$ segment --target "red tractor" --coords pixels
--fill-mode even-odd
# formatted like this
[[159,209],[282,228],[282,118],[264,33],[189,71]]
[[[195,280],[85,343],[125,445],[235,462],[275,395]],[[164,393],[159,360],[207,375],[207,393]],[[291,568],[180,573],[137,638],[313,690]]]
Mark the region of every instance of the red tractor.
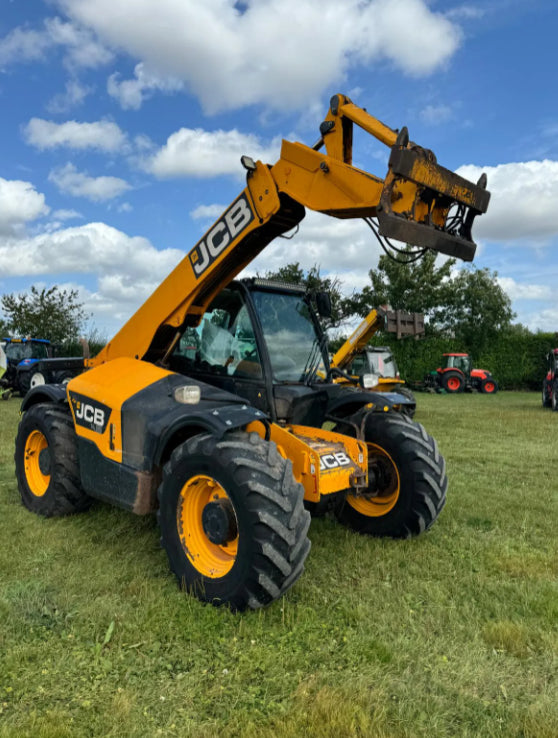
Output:
[[445,360],[444,366],[438,368],[435,372],[431,372],[426,378],[425,383],[435,389],[443,389],[449,393],[477,390],[486,394],[495,394],[498,390],[498,384],[489,371],[482,369],[474,369],[472,360],[469,354],[463,353],[445,353],[443,356]]
[[546,357],[547,361],[547,372],[543,381],[542,392],[542,401],[543,407],[552,407],[552,411],[558,411],[558,348],[553,348]]

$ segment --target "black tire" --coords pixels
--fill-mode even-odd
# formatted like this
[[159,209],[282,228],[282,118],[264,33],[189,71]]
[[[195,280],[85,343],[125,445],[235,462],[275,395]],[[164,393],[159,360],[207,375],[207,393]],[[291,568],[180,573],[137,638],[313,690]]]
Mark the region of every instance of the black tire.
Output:
[[543,379],[542,391],[541,395],[542,403],[543,408],[546,408],[551,407],[551,398],[547,393],[547,381]]
[[31,385],[31,370],[27,370],[23,371],[19,371],[17,374],[17,383],[19,391],[21,397],[25,396],[29,390]]
[[416,411],[416,399],[413,393],[407,386],[402,386],[394,390],[399,394],[403,395],[407,399],[415,404],[412,405],[400,405],[400,413],[407,415],[411,420],[414,416]]
[[[431,527],[443,508],[446,500],[447,482],[444,459],[439,452],[436,441],[426,432],[423,426],[398,413],[368,413],[365,419],[364,431],[369,450],[369,479],[379,479],[379,494],[369,500],[348,495],[336,512],[339,521],[359,533],[396,538],[407,538],[422,533]],[[361,413],[353,417],[358,427],[364,418]]]
[[553,411],[558,411],[558,380],[554,380],[552,385],[551,398],[551,407]]
[[60,371],[55,374],[54,378],[54,383],[65,384],[69,381],[75,376],[73,372],[69,371]]
[[481,381],[480,388],[481,392],[485,394],[496,394],[498,391],[498,385],[496,381],[490,376],[485,378]]
[[36,404],[25,412],[19,424],[15,445],[15,463],[18,486],[23,504],[30,510],[45,517],[61,516],[81,512],[89,507],[92,500],[81,487],[76,437],[71,416],[61,408],[50,404]]
[[[220,439],[208,434],[193,437],[176,448],[164,469],[163,481],[159,489],[159,519],[162,546],[167,552],[170,567],[182,588],[195,594],[200,600],[217,605],[228,604],[233,611],[259,608],[281,597],[294,583],[302,573],[310,545],[307,535],[310,517],[303,504],[304,489],[293,477],[291,462],[280,456],[274,443],[264,441],[257,434],[235,431]],[[211,505],[219,507],[218,515],[227,519],[217,536],[211,539],[203,518]],[[211,496],[208,503],[204,501],[203,491],[206,478],[217,484],[217,495]]]
[[463,375],[459,372],[455,371],[448,371],[443,374],[441,378],[441,383],[446,392],[451,393],[458,393],[463,392],[465,384]]

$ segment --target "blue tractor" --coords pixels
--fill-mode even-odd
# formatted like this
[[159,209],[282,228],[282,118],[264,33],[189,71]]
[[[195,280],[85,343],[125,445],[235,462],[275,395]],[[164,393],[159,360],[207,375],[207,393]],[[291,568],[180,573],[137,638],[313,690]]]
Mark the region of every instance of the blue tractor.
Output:
[[30,338],[2,338],[3,349],[6,359],[6,369],[0,381],[0,387],[2,391],[2,397],[7,399],[14,390],[24,396],[31,387],[46,383],[44,377],[38,369],[39,361],[52,357],[52,346],[49,340]]

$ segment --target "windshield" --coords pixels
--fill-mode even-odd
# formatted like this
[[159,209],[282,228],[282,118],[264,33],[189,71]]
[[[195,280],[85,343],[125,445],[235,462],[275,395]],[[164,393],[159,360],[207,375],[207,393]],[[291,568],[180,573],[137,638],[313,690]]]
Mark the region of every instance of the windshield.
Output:
[[256,311],[259,317],[275,380],[289,382],[300,382],[312,377],[312,374],[324,378],[326,374],[323,352],[319,345],[319,340],[309,307],[300,294],[292,293],[284,294],[265,291],[254,291],[252,295]]
[[20,361],[27,358],[32,358],[33,353],[31,344],[26,342],[27,343],[8,343],[5,348],[5,353],[8,358],[14,361]]
[[370,367],[370,372],[377,374],[381,377],[397,377],[397,369],[395,361],[390,352],[368,352],[369,363]]
[[42,343],[31,341],[26,341],[24,342],[11,342],[7,343],[4,349],[6,355],[10,360],[19,362],[24,359],[34,358],[38,359],[47,358],[48,354],[47,346]]

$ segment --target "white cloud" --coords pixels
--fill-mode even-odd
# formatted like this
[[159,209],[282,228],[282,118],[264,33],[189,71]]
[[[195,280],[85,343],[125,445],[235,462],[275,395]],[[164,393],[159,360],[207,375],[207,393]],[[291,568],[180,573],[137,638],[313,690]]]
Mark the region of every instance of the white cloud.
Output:
[[497,277],[497,282],[512,300],[543,300],[550,299],[553,294],[553,290],[547,285],[519,283],[511,277]]
[[182,258],[184,254],[176,249],[157,250],[146,238],[136,236],[132,237],[103,223],[90,223],[82,226],[42,233],[33,237],[0,239],[0,273],[4,278],[15,277],[35,278],[58,274],[93,275],[98,282],[93,290],[80,287],[80,297],[84,298],[87,311],[94,312],[94,321],[114,333],[123,323],[145,300]]
[[245,270],[246,275],[253,276],[257,273],[263,275],[268,271],[275,271],[289,263],[297,262],[306,270],[318,265],[322,276],[338,276],[342,283],[341,288],[346,295],[371,283],[367,272],[377,266],[380,248],[371,231],[362,220],[343,220],[330,217],[323,214],[307,210],[298,232],[291,240],[280,238],[275,239]]
[[160,178],[184,176],[211,177],[230,174],[242,176],[244,171],[240,163],[240,157],[244,154],[263,161],[272,163],[278,158],[280,150],[280,139],[275,139],[268,145],[264,145],[256,135],[244,134],[235,129],[227,131],[220,130],[210,131],[182,128],[169,136],[166,144],[150,158],[144,162],[145,169]]
[[451,19],[476,20],[485,16],[486,10],[478,6],[465,4],[465,5],[455,7],[445,12],[445,16]]
[[440,104],[442,105],[428,105],[420,111],[419,116],[424,122],[430,125],[435,125],[443,123],[451,119],[453,113],[451,107],[446,105]]
[[63,147],[75,149],[95,149],[110,152],[116,152],[120,150],[127,150],[127,138],[117,124],[110,121],[103,120],[90,123],[86,122],[68,121],[60,124],[39,118],[32,118],[23,130],[24,135],[27,143],[41,150]]
[[[341,3],[336,0],[265,0],[246,3],[241,10],[233,0],[159,0],[155,14],[152,0],[58,0],[58,4],[79,24],[93,29],[99,38],[111,47],[121,49],[144,64],[159,85],[178,79],[197,96],[208,113],[260,103],[272,108],[304,107],[337,84],[347,80],[351,69],[362,65],[386,60],[410,76],[425,75],[448,62],[462,40],[459,28],[442,14],[432,11],[425,0],[346,0]],[[130,82],[128,104],[138,106],[143,85],[139,78]],[[125,95],[122,84],[113,78],[113,92]]]
[[118,100],[122,108],[138,110],[146,98],[154,91],[173,92],[180,91],[184,86],[182,81],[172,78],[161,78],[147,70],[141,61],[134,69],[134,79],[119,81],[119,73],[110,74],[107,84],[107,90],[110,95]]
[[4,66],[17,61],[35,61],[44,58],[46,51],[51,47],[52,43],[48,36],[44,32],[17,27],[0,40],[0,65]]
[[64,22],[58,17],[45,19],[46,30],[53,43],[66,48],[67,54],[65,61],[66,65],[72,69],[76,67],[87,68],[95,68],[109,63],[113,58],[113,53],[100,43],[88,30],[78,27],[72,23]]
[[98,40],[91,31],[54,17],[44,20],[44,27],[40,30],[24,27],[17,27],[0,40],[0,65],[6,65],[21,62],[40,60],[46,58],[46,53],[54,48],[60,47],[65,50],[64,64],[73,71],[77,68],[94,68],[106,64],[112,60],[114,54],[102,44]]
[[52,212],[52,217],[60,221],[71,220],[69,219],[83,218],[82,214],[75,210],[71,209],[60,209]]
[[483,171],[487,173],[488,181],[488,188],[491,193],[491,199],[487,213],[476,219],[473,228],[474,237],[495,241],[531,241],[539,245],[558,233],[558,161],[543,160],[502,164],[493,167],[463,166],[457,170],[459,174],[475,182]]
[[190,212],[190,215],[193,220],[209,220],[214,221],[225,211],[226,207],[225,205],[215,204],[209,205],[200,205]]
[[60,191],[77,197],[84,197],[92,201],[99,202],[113,198],[132,188],[125,180],[110,176],[91,177],[83,172],[79,172],[73,164],[69,163],[51,171],[48,178],[58,187]]
[[47,105],[48,111],[52,113],[63,113],[76,106],[80,105],[88,95],[93,91],[94,87],[83,85],[75,79],[71,79],[66,82],[64,93],[59,93],[52,98]]
[[7,277],[44,275],[62,273],[70,274],[127,275],[131,285],[135,279],[145,279],[156,284],[175,266],[183,255],[178,249],[157,250],[146,238],[130,236],[106,224],[97,222],[58,231],[54,233],[37,235],[31,238],[5,239],[0,242],[0,272]]
[[34,220],[49,213],[50,209],[46,204],[44,195],[36,191],[33,185],[29,182],[17,180],[7,180],[0,177],[0,233],[8,233],[27,222]]

